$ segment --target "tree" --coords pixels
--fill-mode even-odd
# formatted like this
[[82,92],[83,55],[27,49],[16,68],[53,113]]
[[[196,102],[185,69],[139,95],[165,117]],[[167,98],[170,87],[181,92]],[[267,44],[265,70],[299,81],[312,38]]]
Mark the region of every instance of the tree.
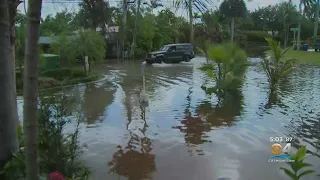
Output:
[[4,165],[7,160],[9,160],[13,153],[18,147],[18,141],[16,128],[18,120],[17,117],[18,117],[17,112],[16,97],[12,89],[15,87],[14,82],[14,64],[12,63],[10,47],[10,28],[9,5],[9,0],[2,0],[0,3],[0,48],[0,53],[2,57],[0,59],[0,97],[1,101],[0,110],[0,147],[0,168]]
[[[301,40],[300,33],[301,35],[301,24],[302,18],[305,13],[306,9],[310,7],[310,5],[315,1],[313,0],[300,0],[299,7],[299,16],[298,27],[297,42],[297,50],[300,50]],[[304,10],[302,10],[302,6],[304,6]]]
[[194,43],[194,30],[193,26],[194,12],[194,7],[196,12],[204,12],[208,10],[209,5],[211,2],[211,0],[176,0],[174,1],[174,5],[178,10],[178,8],[182,8],[186,9],[189,15],[190,36],[190,43]]
[[236,17],[245,17],[246,15],[247,9],[244,1],[242,0],[224,0],[221,4],[219,9],[222,15],[223,14],[225,17],[230,18],[231,18],[231,41],[233,44],[234,36],[234,22]]
[[40,33],[41,35],[52,36],[56,36],[66,32],[75,31],[77,28],[74,21],[75,21],[74,14],[67,12],[67,10],[63,10],[62,12],[58,12],[54,17],[52,15],[48,15],[45,19],[41,20],[41,24]]
[[[93,64],[95,60],[96,61],[100,61],[105,59],[104,58],[106,53],[106,45],[104,37],[103,37],[98,33],[97,32],[90,29],[81,29],[73,36],[65,37],[67,36],[62,36],[58,39],[59,45],[59,47],[55,49],[56,53],[57,51],[61,52],[60,56],[64,57],[66,61],[72,62],[71,61],[81,57],[83,58],[82,63],[83,61],[84,71],[86,72],[84,57],[88,55],[89,63],[89,64]],[[60,51],[59,48],[66,48],[62,51]]]
[[314,27],[313,42],[315,45],[317,35],[318,35],[319,18],[320,2],[319,0],[318,0],[316,2],[316,11],[315,18]]
[[[16,89],[15,66],[15,24],[17,12],[17,8],[20,3],[24,1],[20,0],[8,0],[9,10],[10,28],[10,45],[11,57],[11,61],[13,64],[12,69],[13,67],[14,80],[13,78],[14,84],[13,91],[16,98]],[[18,117],[14,118],[17,120],[17,125],[19,124]],[[16,100],[15,103],[16,104],[17,104]]]
[[39,47],[38,43],[40,34],[40,28],[41,10],[42,0],[29,0],[28,3],[27,28],[25,50],[25,58],[24,62],[25,66],[24,73],[24,84],[23,88],[24,92],[23,119],[24,140],[25,146],[25,156],[26,176],[26,180],[38,180],[39,178],[38,149],[37,151],[38,128],[37,107],[37,99],[38,83],[37,79],[38,75],[39,53],[38,55]]

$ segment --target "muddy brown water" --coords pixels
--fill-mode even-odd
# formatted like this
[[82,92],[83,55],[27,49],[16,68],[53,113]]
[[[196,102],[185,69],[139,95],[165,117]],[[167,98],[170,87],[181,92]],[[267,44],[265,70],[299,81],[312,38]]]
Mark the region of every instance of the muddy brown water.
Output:
[[[160,180],[216,180],[220,179],[245,180],[274,180],[289,179],[278,169],[286,163],[272,163],[268,162],[271,144],[270,137],[281,137],[285,136],[294,138],[293,145],[306,145],[309,152],[307,161],[314,164],[314,168],[320,173],[319,149],[320,145],[320,100],[320,68],[311,66],[302,66],[296,69],[292,75],[279,84],[277,97],[269,95],[267,79],[259,67],[254,65],[259,59],[255,58],[250,59],[253,65],[249,67],[242,85],[232,97],[222,99],[215,96],[208,98],[200,87],[205,80],[204,74],[197,69],[206,59],[198,57],[187,63],[148,66],[144,65],[145,87],[149,102],[149,106],[144,108],[140,106],[140,94],[143,88],[141,61],[112,63],[102,66],[97,69],[106,75],[106,79],[98,82],[64,89],[47,91],[48,94],[73,94],[78,91],[81,100],[77,105],[81,104],[87,123],[81,125],[81,142],[89,147],[84,150],[83,159],[92,172],[92,178],[96,180],[128,179],[133,180],[151,179]],[[315,176],[307,176],[306,180],[320,179]],[[72,123],[69,128],[72,129]]]

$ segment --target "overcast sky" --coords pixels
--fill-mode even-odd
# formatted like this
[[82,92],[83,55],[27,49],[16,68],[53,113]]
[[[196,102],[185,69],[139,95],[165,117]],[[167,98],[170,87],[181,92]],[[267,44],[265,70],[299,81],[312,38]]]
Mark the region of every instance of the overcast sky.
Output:
[[[66,9],[71,12],[76,12],[78,9],[77,3],[65,3],[67,1],[73,1],[71,0],[43,0],[42,11],[42,17],[44,17],[50,14],[54,15],[56,13],[63,10],[64,9]],[[252,0],[252,2],[247,2],[247,8],[250,10],[254,10],[260,7],[271,5],[273,5],[280,2],[284,2],[284,0]],[[168,0],[160,0],[168,7],[172,7],[172,1]],[[118,2],[122,1],[120,0],[109,0],[111,6],[116,6]],[[219,6],[219,5],[221,1],[214,0],[214,2],[217,2],[210,8],[214,9]],[[186,11],[182,9],[178,11],[178,14],[185,16],[187,15]],[[18,8],[23,14],[24,12],[24,4],[20,4]],[[297,6],[299,1],[299,0],[293,0],[293,1]],[[78,2],[81,0],[75,0],[74,1]],[[52,3],[52,1],[54,1],[57,3]],[[63,2],[63,3],[59,3],[59,2]]]

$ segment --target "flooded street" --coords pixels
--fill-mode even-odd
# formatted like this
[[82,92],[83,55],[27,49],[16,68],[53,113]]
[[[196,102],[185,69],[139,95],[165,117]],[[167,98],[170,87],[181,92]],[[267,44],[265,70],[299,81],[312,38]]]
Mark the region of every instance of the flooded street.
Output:
[[[278,169],[286,163],[271,163],[267,161],[272,154],[270,150],[270,137],[285,136],[294,138],[293,145],[306,145],[311,155],[306,158],[308,162],[314,164],[314,168],[320,173],[320,115],[320,68],[309,66],[301,66],[286,80],[282,81],[279,85],[278,95],[276,99],[272,96],[269,102],[268,85],[265,75],[258,66],[250,66],[247,71],[243,85],[234,95],[224,99],[214,96],[210,99],[205,94],[201,87],[206,77],[198,68],[205,62],[204,58],[197,57],[190,62],[170,65],[156,64],[151,66],[141,66],[141,62],[134,62],[112,63],[99,68],[108,78],[98,82],[66,89],[49,91],[48,94],[59,93],[73,94],[76,90],[80,92],[83,111],[88,124],[94,124],[89,126],[84,124],[81,127],[81,143],[86,144],[83,159],[92,172],[93,180],[116,180],[120,179],[139,180],[144,179],[167,180],[217,180],[221,178],[236,180],[275,180],[288,178]],[[140,106],[140,94],[143,88],[142,67],[144,67],[145,87],[149,102],[149,106],[144,108]],[[311,175],[304,179],[314,180],[320,178]]]

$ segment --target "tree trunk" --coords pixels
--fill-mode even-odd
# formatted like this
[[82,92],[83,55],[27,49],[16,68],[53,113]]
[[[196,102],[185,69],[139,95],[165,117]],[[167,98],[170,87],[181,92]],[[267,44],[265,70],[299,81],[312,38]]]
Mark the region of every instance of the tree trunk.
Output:
[[[23,1],[17,0],[9,0],[9,10],[10,28],[10,48],[11,60],[13,64],[13,86],[14,84],[13,90],[12,88],[15,97],[17,96],[16,87],[16,77],[15,58],[15,40],[16,36],[15,21],[17,10],[18,5]],[[15,113],[18,116],[15,118],[16,120],[16,126],[20,125],[19,118],[17,113]],[[17,102],[18,101],[13,102],[16,104],[15,106],[17,106]]]
[[14,83],[13,69],[10,52],[10,30],[9,9],[8,0],[1,0],[0,3],[0,48],[0,52],[1,56],[0,61],[0,107],[0,169],[4,165],[6,161],[10,159],[13,151],[17,150],[18,146],[18,141],[17,137],[16,124],[18,115],[17,114],[16,98],[12,90],[14,87],[13,81]]
[[314,33],[313,43],[314,45],[317,38],[318,33],[319,19],[319,8],[320,10],[319,6],[319,2],[320,4],[319,0],[317,0],[316,4],[317,3],[315,18]]
[[138,17],[140,13],[140,8],[141,2],[142,1],[138,0],[138,3],[136,13],[136,17],[135,21],[134,32],[132,44],[131,55],[132,59],[134,60],[135,45],[136,41],[136,36],[138,29],[137,25],[138,21]]
[[232,17],[231,22],[231,43],[235,42],[234,41],[234,25],[235,21],[234,23],[234,17]]
[[193,9],[192,3],[193,1],[192,0],[188,0],[189,8],[188,6],[189,10],[189,14],[190,30],[190,43],[192,43],[193,45],[194,41],[194,35],[193,20],[193,11],[192,7]]
[[122,45],[121,49],[122,53],[122,60],[126,59],[125,58],[125,51],[124,53],[126,42],[126,32],[127,16],[127,0],[123,0],[123,17],[122,24],[123,22],[122,27]]
[[302,0],[300,0],[299,9],[299,16],[298,27],[297,42],[297,50],[300,51],[301,39],[300,35],[301,31],[301,27],[302,13]]
[[24,87],[23,85],[24,95],[23,116],[24,118],[23,123],[25,150],[26,180],[39,180],[39,170],[37,148],[38,129],[37,106],[37,98],[38,84],[37,80],[38,75],[39,55],[39,44],[38,44],[40,32],[40,24],[41,10],[42,0],[29,0],[28,8],[26,37],[25,52],[25,57],[24,62],[25,66],[24,73]]

